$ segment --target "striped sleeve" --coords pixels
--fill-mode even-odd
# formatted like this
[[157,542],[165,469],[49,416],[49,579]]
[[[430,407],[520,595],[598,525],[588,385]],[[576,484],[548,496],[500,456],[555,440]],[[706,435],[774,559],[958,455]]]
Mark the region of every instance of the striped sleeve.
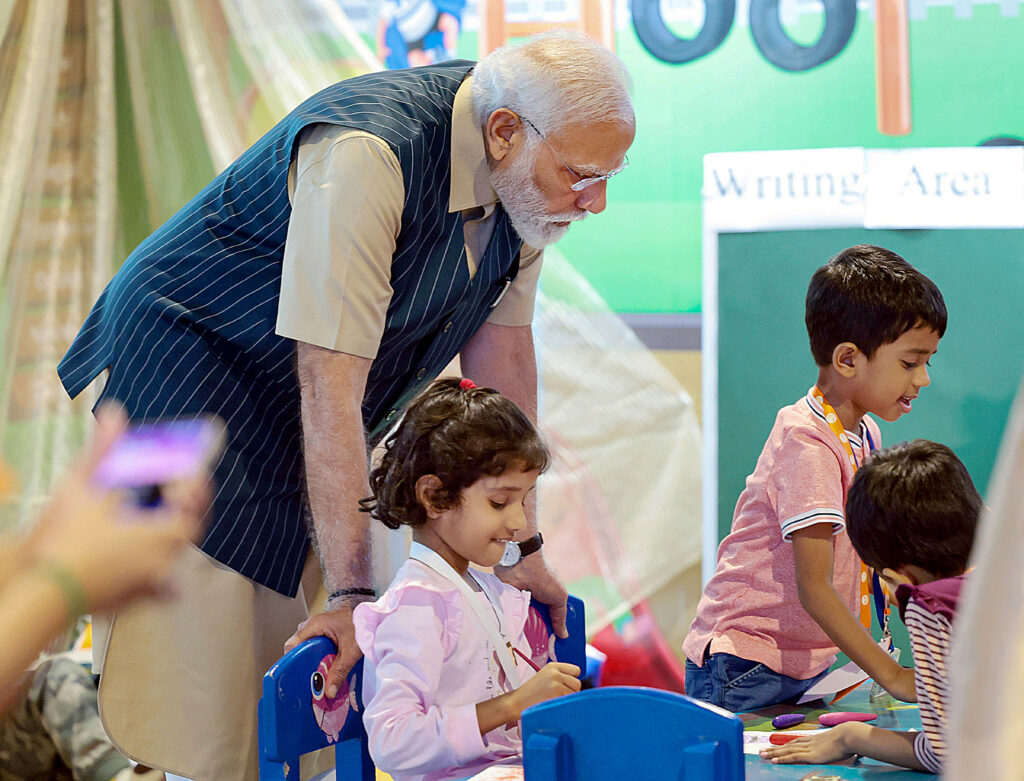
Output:
[[914,744],[914,750],[917,760],[929,771],[937,774],[942,772],[942,761],[933,748],[926,732],[922,732],[917,735]]
[[945,616],[931,613],[911,597],[903,618],[910,636],[915,666],[915,679],[923,731],[914,744],[915,754],[923,766],[936,773],[941,773],[946,751],[945,744],[946,714],[949,691],[946,665],[950,646],[951,624]]
[[794,532],[821,523],[831,523],[834,535],[838,534],[844,529],[845,523],[843,511],[832,508],[816,508],[781,521],[781,528],[783,540],[791,542],[791,537]]

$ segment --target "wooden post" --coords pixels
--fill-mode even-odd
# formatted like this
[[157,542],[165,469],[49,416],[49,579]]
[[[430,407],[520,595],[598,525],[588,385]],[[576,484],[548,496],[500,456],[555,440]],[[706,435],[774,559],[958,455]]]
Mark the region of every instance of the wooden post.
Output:
[[504,44],[508,36],[505,18],[505,0],[479,0],[477,7],[479,19],[478,43],[479,55],[482,58],[500,46]]
[[614,40],[613,0],[580,0],[580,15],[577,21],[551,23],[542,21],[507,22],[505,18],[505,0],[479,0],[478,9],[479,20],[478,47],[481,58],[500,46],[510,37],[526,36],[559,28],[576,30],[614,50]]
[[907,0],[876,0],[876,80],[877,124],[879,132],[888,135],[906,135],[912,130],[910,81]]

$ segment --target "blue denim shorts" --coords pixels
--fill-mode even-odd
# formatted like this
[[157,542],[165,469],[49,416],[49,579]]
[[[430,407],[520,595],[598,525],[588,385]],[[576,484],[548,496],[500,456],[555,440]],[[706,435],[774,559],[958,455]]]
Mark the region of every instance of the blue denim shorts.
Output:
[[793,704],[812,686],[828,673],[828,669],[810,679],[802,680],[779,674],[762,663],[749,660],[726,653],[705,653],[704,663],[700,667],[686,659],[685,687],[687,695],[726,709],[734,713],[750,711],[781,703]]

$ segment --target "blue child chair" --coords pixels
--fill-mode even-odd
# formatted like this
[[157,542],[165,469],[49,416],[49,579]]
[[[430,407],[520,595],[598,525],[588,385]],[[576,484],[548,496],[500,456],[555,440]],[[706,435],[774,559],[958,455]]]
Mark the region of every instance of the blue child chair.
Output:
[[[334,698],[328,700],[324,691],[325,674],[336,652],[334,643],[326,637],[316,637],[304,642],[284,655],[264,676],[263,692],[258,705],[258,730],[260,781],[297,781],[299,777],[299,757],[303,754],[335,745],[337,781],[374,781],[375,770],[367,749],[367,736],[362,723],[361,685],[363,664],[361,659],[349,674],[347,687],[342,687]],[[533,600],[525,629],[534,662],[539,665],[551,659],[576,664],[583,670],[586,666],[583,604],[578,598],[569,596],[567,617],[568,639],[553,637],[547,606]]]
[[284,655],[263,677],[263,692],[258,704],[259,781],[297,781],[299,777],[299,759],[301,755],[334,745],[337,781],[374,781],[375,771],[367,749],[367,738],[362,722],[361,682],[363,665],[362,658],[348,675],[347,683],[332,700],[326,697],[324,676],[336,652],[336,645],[327,637],[315,637],[304,642]]
[[674,692],[638,687],[619,686],[585,691],[578,695],[546,701],[524,711],[522,719],[525,775],[529,781],[620,781],[627,778],[662,778],[677,781],[743,781],[742,722],[737,716],[715,707]]

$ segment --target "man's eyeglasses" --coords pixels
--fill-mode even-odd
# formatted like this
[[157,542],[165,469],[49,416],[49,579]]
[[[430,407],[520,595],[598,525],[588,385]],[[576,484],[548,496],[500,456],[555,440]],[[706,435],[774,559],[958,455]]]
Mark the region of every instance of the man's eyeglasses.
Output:
[[608,173],[591,176],[584,176],[571,168],[549,143],[544,135],[532,122],[522,115],[518,115],[521,120],[536,132],[541,139],[563,166],[577,181],[570,186],[572,191],[579,192],[591,186],[607,180],[617,175],[627,168],[629,164],[628,156],[624,158],[623,164]]

